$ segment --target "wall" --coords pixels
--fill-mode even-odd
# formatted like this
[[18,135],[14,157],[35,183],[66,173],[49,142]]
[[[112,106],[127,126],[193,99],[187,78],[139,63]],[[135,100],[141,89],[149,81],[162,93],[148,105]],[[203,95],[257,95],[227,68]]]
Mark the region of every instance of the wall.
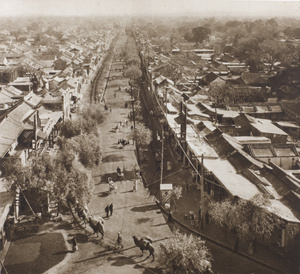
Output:
[[275,164],[282,168],[286,170],[291,170],[293,168],[293,164],[294,166],[296,160],[300,158],[298,157],[274,157],[270,158],[264,157],[259,157],[255,158],[267,164],[269,163],[269,159]]

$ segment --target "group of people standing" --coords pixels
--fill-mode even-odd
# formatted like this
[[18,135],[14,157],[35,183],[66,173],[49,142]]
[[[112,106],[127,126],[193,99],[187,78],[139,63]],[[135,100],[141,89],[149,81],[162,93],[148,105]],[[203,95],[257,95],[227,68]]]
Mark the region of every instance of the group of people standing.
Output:
[[110,215],[111,217],[113,213],[113,203],[109,204],[111,205],[108,205],[105,207],[106,217],[107,218],[109,219]]

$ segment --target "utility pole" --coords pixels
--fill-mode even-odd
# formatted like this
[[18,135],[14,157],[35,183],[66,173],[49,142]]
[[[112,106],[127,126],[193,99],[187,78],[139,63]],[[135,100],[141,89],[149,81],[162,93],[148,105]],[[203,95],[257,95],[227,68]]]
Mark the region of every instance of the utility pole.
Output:
[[164,109],[165,113],[165,117],[167,118],[167,110],[168,112],[167,103],[167,86],[165,89],[165,100],[164,98],[165,104],[165,111]]
[[134,102],[133,89],[131,81],[130,80],[131,94],[131,98],[132,102],[131,100],[132,105],[132,109],[133,121],[133,126],[135,129],[135,117]]
[[218,96],[217,96],[215,104],[215,124],[217,124],[217,108],[218,100]]
[[198,167],[199,163],[198,162],[198,158],[196,158],[196,186],[198,183],[198,173],[199,175]]
[[164,153],[164,137],[165,139],[164,134],[164,130],[162,130],[162,136],[161,140],[162,144],[161,151],[161,166],[160,164],[161,171],[160,180],[160,184],[162,184],[163,176],[163,169]]
[[201,160],[201,169],[200,186],[200,204],[200,210],[201,226],[201,230],[205,229],[204,228],[204,170],[203,161],[204,157],[202,153]]
[[35,113],[34,116],[34,134],[35,150],[35,155],[37,155],[37,138],[38,122],[37,113]]

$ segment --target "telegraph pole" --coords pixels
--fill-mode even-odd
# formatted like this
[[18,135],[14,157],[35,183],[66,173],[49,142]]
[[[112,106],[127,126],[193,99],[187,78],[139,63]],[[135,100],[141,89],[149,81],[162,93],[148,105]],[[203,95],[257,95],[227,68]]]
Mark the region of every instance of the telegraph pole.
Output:
[[165,139],[164,134],[164,130],[162,130],[162,135],[161,142],[162,140],[161,155],[161,166],[160,164],[161,171],[160,180],[160,184],[162,184],[163,176],[163,169],[164,153],[164,137]]
[[132,110],[133,120],[133,125],[135,129],[135,113],[134,102],[133,89],[132,85],[133,85],[130,80],[131,95]]
[[200,186],[200,210],[201,226],[201,230],[205,229],[204,228],[204,170],[203,161],[204,157],[202,153],[201,160],[201,169]]

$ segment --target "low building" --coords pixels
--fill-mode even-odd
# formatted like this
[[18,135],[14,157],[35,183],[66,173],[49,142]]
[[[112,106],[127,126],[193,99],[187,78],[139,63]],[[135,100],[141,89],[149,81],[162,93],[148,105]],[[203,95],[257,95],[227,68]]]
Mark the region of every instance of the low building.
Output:
[[8,86],[12,86],[21,90],[25,93],[27,93],[31,91],[32,89],[33,83],[31,82],[29,77],[18,77],[18,78],[14,80],[15,81],[9,83]]

